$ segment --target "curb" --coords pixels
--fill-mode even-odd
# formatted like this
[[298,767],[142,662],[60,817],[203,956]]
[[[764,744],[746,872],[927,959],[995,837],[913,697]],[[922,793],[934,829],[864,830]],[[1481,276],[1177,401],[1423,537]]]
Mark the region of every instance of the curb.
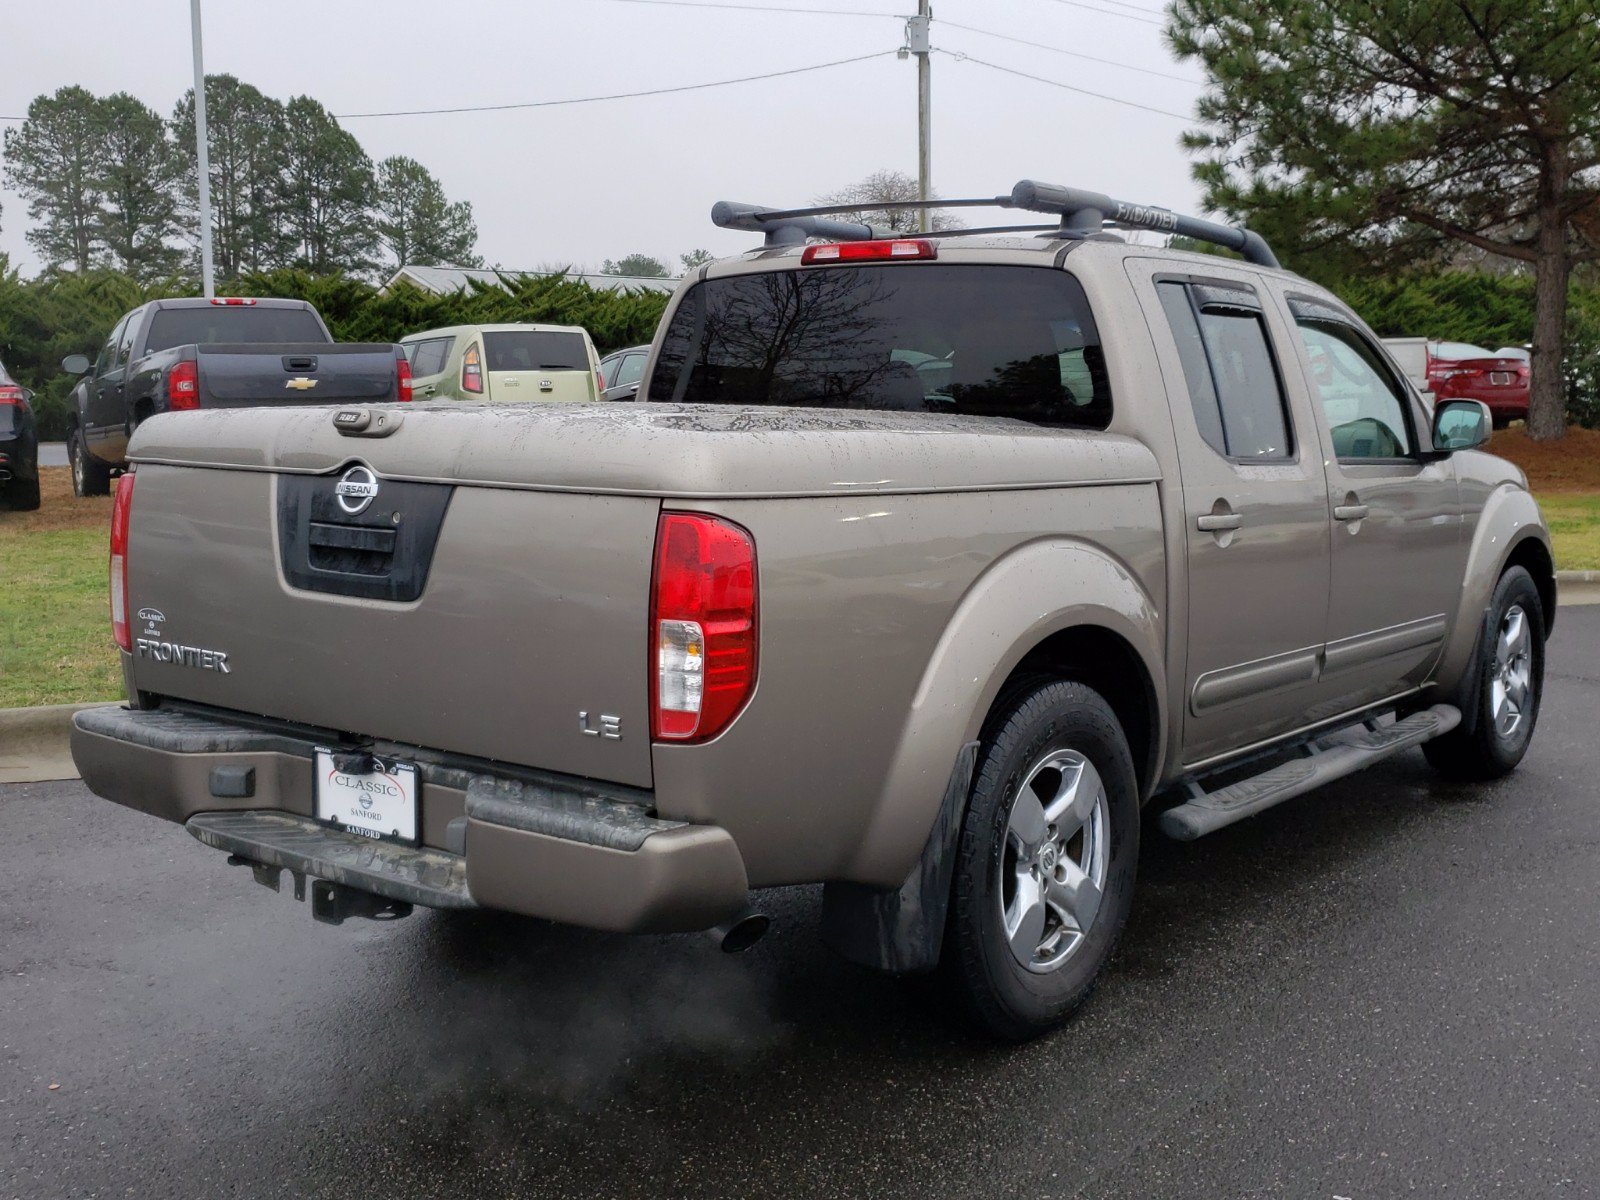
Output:
[[78,778],[79,774],[71,758],[69,740],[73,714],[79,711],[118,702],[111,700],[97,703],[54,705],[0,710],[0,784],[32,782]]
[[1559,570],[1555,572],[1555,577],[1558,584],[1600,584],[1600,570]]

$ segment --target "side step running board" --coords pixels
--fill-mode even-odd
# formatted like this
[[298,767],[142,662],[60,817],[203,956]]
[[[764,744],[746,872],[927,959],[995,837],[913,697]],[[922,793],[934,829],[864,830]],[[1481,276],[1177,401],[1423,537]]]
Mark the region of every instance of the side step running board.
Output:
[[1162,813],[1158,821],[1163,832],[1175,839],[1188,842],[1357,771],[1454,729],[1462,715],[1454,706],[1440,704],[1385,726],[1367,726],[1364,732],[1349,738],[1337,732],[1307,744],[1308,757],[1281,764],[1210,793],[1190,785],[1197,794],[1188,802]]

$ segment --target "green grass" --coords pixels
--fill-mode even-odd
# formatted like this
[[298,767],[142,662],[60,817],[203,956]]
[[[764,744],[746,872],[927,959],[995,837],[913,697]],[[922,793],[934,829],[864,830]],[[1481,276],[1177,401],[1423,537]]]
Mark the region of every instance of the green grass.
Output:
[[1557,570],[1600,570],[1600,494],[1568,493],[1550,493],[1539,497],[1540,506],[1551,533]]
[[[0,707],[109,700],[122,696],[122,679],[111,637],[107,599],[105,501],[53,504],[53,513],[8,515],[0,524]],[[1600,570],[1600,493],[1545,493],[1539,501],[1553,538],[1557,568],[1564,570]],[[79,527],[50,527],[59,522]]]
[[106,533],[102,528],[41,530],[0,525],[0,708],[104,700],[122,697],[123,684],[111,634],[107,592]]

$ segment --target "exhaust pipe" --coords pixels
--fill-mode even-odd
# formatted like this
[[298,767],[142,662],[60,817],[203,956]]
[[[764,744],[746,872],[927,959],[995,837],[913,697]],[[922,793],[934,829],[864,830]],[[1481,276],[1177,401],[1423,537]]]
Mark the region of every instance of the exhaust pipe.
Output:
[[764,936],[770,927],[771,921],[767,915],[747,905],[737,915],[707,931],[718,943],[723,952],[731,954],[740,953],[749,949]]

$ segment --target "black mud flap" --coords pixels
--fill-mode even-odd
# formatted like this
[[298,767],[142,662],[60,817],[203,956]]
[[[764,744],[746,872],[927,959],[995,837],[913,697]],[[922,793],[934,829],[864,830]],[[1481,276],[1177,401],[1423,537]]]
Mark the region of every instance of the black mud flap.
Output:
[[854,883],[830,882],[825,887],[821,932],[827,944],[849,961],[891,973],[904,974],[932,971],[938,964],[949,901],[958,839],[980,744],[974,740],[961,747],[931,832],[915,867],[898,890],[877,889]]

